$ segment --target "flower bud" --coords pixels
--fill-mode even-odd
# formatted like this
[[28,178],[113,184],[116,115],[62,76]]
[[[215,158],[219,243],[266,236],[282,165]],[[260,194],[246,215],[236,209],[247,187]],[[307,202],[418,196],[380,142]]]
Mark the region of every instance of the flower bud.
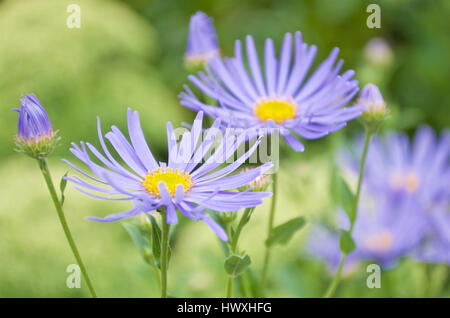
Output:
[[387,113],[386,103],[383,98],[378,87],[375,85],[369,83],[363,87],[357,101],[357,104],[366,106],[360,119],[366,124],[373,126],[378,126],[381,122],[385,120]]
[[187,48],[185,58],[186,65],[188,69],[196,69],[202,66],[207,60],[209,58],[219,53],[219,47],[215,29],[214,28],[211,18],[204,13],[199,11],[190,18],[190,25],[187,43]]
[[[240,188],[239,187],[239,191],[244,191],[248,189],[252,189],[249,191],[255,191],[257,192],[266,190],[268,186],[271,182],[268,174],[262,174],[256,178],[251,182],[245,186]],[[243,168],[240,173],[242,173],[246,172],[254,168]]]
[[367,60],[371,63],[382,66],[383,65],[387,65],[391,63],[393,59],[393,52],[387,41],[382,38],[374,38],[368,42],[364,49],[364,54]]
[[21,102],[20,109],[12,109],[19,113],[18,122],[18,133],[15,137],[16,151],[23,152],[36,159],[42,159],[48,156],[52,152],[56,145],[59,138],[57,135],[57,131],[53,131],[48,115],[34,94],[29,94],[22,97]]

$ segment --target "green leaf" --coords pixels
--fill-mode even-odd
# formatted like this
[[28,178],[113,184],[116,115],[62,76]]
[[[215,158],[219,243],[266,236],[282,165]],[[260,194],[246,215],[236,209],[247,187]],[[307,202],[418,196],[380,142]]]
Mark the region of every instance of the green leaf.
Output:
[[[155,265],[159,268],[160,268],[161,264],[161,230],[157,223],[155,218],[151,215],[151,214],[147,213],[146,214],[150,221],[152,226],[152,244],[151,244],[153,256],[154,256]],[[169,245],[168,254],[168,267],[170,262],[171,256],[171,249]]]
[[341,206],[349,218],[350,222],[353,223],[355,219],[355,213],[354,209],[355,197],[353,193],[346,182],[341,176],[336,173],[333,173],[332,188],[332,192],[333,198],[336,203]]
[[246,254],[242,255],[242,256],[234,254],[234,255],[229,256],[225,261],[225,269],[228,274],[232,276],[236,277],[240,275],[247,270],[251,263],[251,261],[250,257]]
[[343,253],[348,254],[349,254],[355,250],[356,246],[354,241],[351,236],[349,232],[344,230],[341,230],[340,241],[340,248]]
[[304,217],[297,217],[286,222],[274,228],[265,243],[267,247],[271,246],[275,244],[285,244],[291,239],[294,234],[304,226],[306,222]]
[[140,253],[143,257],[146,262],[149,262],[151,257],[152,256],[150,252],[151,248],[150,243],[145,233],[142,232],[139,226],[133,223],[129,222],[122,222],[122,224],[125,229],[128,233],[132,239],[132,240],[137,247]]
[[67,185],[67,180],[63,177],[65,177],[69,174],[68,173],[67,171],[61,179],[60,184],[60,193],[61,191],[60,201],[61,207],[64,203],[65,199],[64,192]]
[[160,261],[161,255],[161,231],[155,219],[152,215],[148,214],[146,214],[150,221],[152,226],[152,244],[151,244],[153,256],[154,256],[155,264],[159,269],[161,265]]

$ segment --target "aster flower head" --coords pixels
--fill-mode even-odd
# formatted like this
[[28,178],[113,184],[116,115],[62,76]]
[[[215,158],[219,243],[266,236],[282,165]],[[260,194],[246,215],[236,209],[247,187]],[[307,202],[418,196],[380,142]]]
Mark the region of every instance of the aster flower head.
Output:
[[[450,135],[446,130],[439,139],[430,127],[424,126],[417,130],[411,143],[406,134],[390,132],[383,136],[375,136],[372,140],[368,152],[364,174],[362,202],[354,228],[354,239],[357,245],[356,254],[365,259],[373,259],[386,266],[395,265],[395,260],[404,255],[413,255],[420,260],[432,262],[444,262],[450,258],[446,256],[450,251]],[[341,163],[344,169],[355,175],[358,173],[360,154],[353,155],[348,151],[343,151]],[[361,149],[362,137],[354,142],[354,149]]]
[[[227,240],[227,234],[203,209],[209,209],[221,212],[231,212],[261,204],[263,198],[272,194],[267,192],[239,192],[234,190],[249,183],[272,167],[272,163],[266,163],[245,174],[233,174],[249,157],[257,147],[259,140],[252,145],[248,151],[228,165],[228,160],[248,137],[244,133],[236,135],[228,131],[222,136],[216,148],[212,148],[220,133],[220,121],[215,122],[202,139],[202,112],[198,113],[190,131],[185,131],[179,144],[171,123],[167,124],[168,162],[158,162],[151,153],[141,129],[138,113],[128,109],[128,129],[130,142],[117,127],[113,126],[105,136],[126,165],[120,164],[108,150],[98,121],[98,135],[104,155],[89,143],[72,144],[71,152],[91,170],[92,174],[88,174],[66,160],[67,163],[91,181],[90,183],[75,176],[66,178],[81,192],[95,198],[109,200],[128,200],[133,202],[133,208],[128,211],[109,215],[103,218],[97,217],[87,217],[93,221],[108,222],[115,221],[163,208],[167,211],[167,224],[177,223],[178,217],[176,211],[195,221],[203,221],[223,240]],[[101,165],[93,161],[92,154]]]
[[[358,216],[354,225],[352,237],[357,248],[350,254],[344,268],[350,269],[360,261],[374,261],[384,268],[389,268],[395,265],[398,259],[405,256],[412,255],[423,238],[427,228],[424,214],[419,210],[415,209],[416,201],[410,198],[399,201],[393,201],[382,193],[371,193],[370,197],[366,196],[358,211]],[[313,255],[327,262],[331,270],[335,270],[338,265],[341,255],[339,247],[339,231],[329,229],[323,226],[316,226],[309,240],[308,251]],[[351,225],[347,216],[343,211],[338,211],[339,219],[336,223],[340,229],[348,230]]]
[[191,17],[185,57],[186,64],[197,65],[203,65],[207,60],[209,58],[219,53],[219,47],[216,32],[211,18],[204,13],[200,11]]
[[317,50],[315,46],[303,43],[300,31],[294,35],[294,46],[291,32],[285,35],[279,58],[277,58],[272,39],[266,39],[264,54],[264,72],[260,67],[260,63],[252,36],[246,36],[246,47],[249,70],[245,66],[241,42],[237,40],[235,46],[235,56],[231,58],[214,57],[208,60],[206,73],[199,71],[198,76],[190,75],[189,80],[203,92],[219,102],[219,107],[205,104],[196,97],[189,87],[185,85],[185,92],[180,94],[181,104],[195,111],[203,110],[208,116],[222,119],[226,126],[246,128],[276,128],[292,148],[297,151],[304,151],[304,146],[294,135],[309,139],[320,138],[345,126],[346,122],[362,114],[363,106],[344,107],[358,91],[358,82],[352,79],[355,71],[349,70],[339,74],[343,61],[336,62],[338,49],[334,48],[326,60],[307,78]]
[[15,138],[16,147],[18,152],[23,152],[34,158],[41,159],[47,157],[54,149],[58,140],[56,133],[53,129],[48,116],[45,110],[42,106],[37,98],[34,94],[26,94],[20,101],[20,109],[12,109],[19,113],[18,122],[18,132]]
[[[449,202],[450,192],[450,168],[449,164],[450,148],[450,135],[448,131],[443,133],[439,139],[433,129],[427,126],[422,126],[416,132],[411,142],[405,133],[389,132],[382,136],[376,136],[372,139],[367,156],[364,181],[365,186],[371,193],[380,192],[385,193],[386,196],[399,199],[405,196],[414,197],[424,210],[442,207]],[[353,151],[354,155],[347,151],[343,151],[342,156],[345,166],[356,173],[360,155]],[[354,149],[359,149],[363,138],[358,138],[354,143]]]

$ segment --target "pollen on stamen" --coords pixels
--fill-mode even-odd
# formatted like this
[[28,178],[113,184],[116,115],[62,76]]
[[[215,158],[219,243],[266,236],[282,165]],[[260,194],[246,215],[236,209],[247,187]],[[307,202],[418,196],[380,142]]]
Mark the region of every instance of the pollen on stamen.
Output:
[[254,113],[261,121],[265,122],[271,119],[276,123],[280,124],[289,119],[295,119],[297,106],[292,98],[287,99],[283,98],[263,98],[254,105]]
[[181,184],[185,193],[186,193],[192,188],[193,184],[191,176],[183,171],[179,171],[178,169],[173,169],[168,167],[164,169],[160,167],[155,170],[149,171],[147,175],[142,178],[141,184],[143,185],[147,192],[160,198],[160,194],[158,186],[159,182],[164,182],[172,198],[175,194],[176,187]]

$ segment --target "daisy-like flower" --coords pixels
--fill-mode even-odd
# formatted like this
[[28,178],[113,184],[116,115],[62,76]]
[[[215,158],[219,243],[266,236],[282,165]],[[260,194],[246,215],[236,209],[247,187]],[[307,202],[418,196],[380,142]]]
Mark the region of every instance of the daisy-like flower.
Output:
[[249,70],[246,69],[240,40],[235,43],[235,57],[223,59],[216,55],[208,60],[207,73],[199,72],[197,77],[191,74],[188,79],[203,92],[219,102],[219,107],[208,105],[200,101],[188,87],[180,94],[181,104],[195,111],[203,110],[208,116],[222,119],[226,126],[246,128],[278,128],[280,133],[291,147],[297,151],[304,151],[304,146],[295,136],[295,134],[307,139],[314,139],[322,137],[345,126],[347,121],[359,116],[364,108],[362,105],[344,107],[358,91],[358,82],[352,79],[355,71],[349,70],[339,74],[343,61],[336,62],[338,49],[334,48],[326,60],[307,78],[317,50],[316,46],[303,43],[300,32],[296,32],[294,42],[294,50],[292,50],[292,34],[288,33],[284,36],[280,57],[277,59],[272,38],[265,41],[264,62],[264,71],[262,71],[252,36],[247,36],[246,45]]
[[[365,171],[364,183],[370,192],[384,192],[387,196],[399,198],[405,196],[413,196],[424,210],[432,210],[448,203],[450,198],[450,168],[449,164],[450,150],[450,134],[446,131],[441,138],[437,138],[434,130],[426,125],[417,130],[411,143],[406,134],[390,132],[384,137],[374,137],[369,148]],[[353,158],[348,154],[344,153],[344,157],[352,171],[357,171],[358,158]],[[357,140],[355,150],[363,140]]]
[[[450,259],[446,254],[450,253],[450,167],[449,163],[450,153],[450,135],[445,131],[439,139],[430,127],[424,126],[419,128],[411,142],[406,134],[391,132],[382,137],[375,136],[372,140],[368,152],[364,175],[362,203],[354,228],[353,236],[357,246],[355,254],[365,259],[374,259],[387,266],[394,264],[398,257],[409,254],[415,254],[418,259],[431,262],[443,262]],[[342,157],[343,168],[354,174],[358,173],[359,155],[353,155],[344,150]],[[355,142],[354,149],[361,149],[362,138]]]
[[209,58],[220,52],[216,32],[211,18],[204,13],[200,11],[191,17],[190,22],[186,53],[185,54],[185,61],[190,64],[203,64]]
[[48,116],[45,110],[42,106],[37,98],[34,94],[26,94],[20,101],[20,109],[12,109],[19,113],[18,122],[18,133],[15,138],[16,147],[18,151],[23,152],[34,158],[41,159],[47,157],[53,150],[58,140],[56,133],[53,129]]
[[[366,201],[363,207],[359,209],[352,236],[356,245],[355,251],[348,255],[349,259],[346,263],[347,267],[362,260],[375,261],[382,267],[387,268],[394,266],[397,260],[403,256],[412,255],[423,238],[426,228],[425,216],[418,210],[414,208],[416,202],[410,198],[397,202],[393,202],[381,193],[372,195],[373,204],[371,205]],[[319,232],[316,229],[310,239],[309,250],[312,254],[327,261],[332,269],[336,268],[340,258],[339,243],[339,231],[334,232],[318,226]],[[349,222],[346,213],[340,212],[340,228],[349,229]],[[316,233],[326,233],[328,234],[320,236]]]
[[[98,135],[104,155],[89,143],[72,144],[71,152],[91,170],[93,176],[83,171],[67,161],[69,165],[93,182],[89,183],[75,176],[66,178],[81,192],[98,199],[115,200],[128,200],[133,202],[133,208],[125,212],[108,215],[104,218],[87,217],[93,221],[108,222],[115,221],[162,208],[166,208],[168,224],[177,223],[177,210],[187,217],[195,221],[203,221],[223,240],[227,240],[227,233],[203,210],[206,208],[221,212],[228,212],[256,206],[262,203],[263,198],[269,196],[271,192],[245,192],[231,191],[251,182],[273,166],[270,162],[243,174],[231,174],[241,166],[257,147],[259,140],[252,145],[248,151],[230,164],[226,164],[239,146],[248,138],[244,133],[236,134],[229,130],[222,137],[217,147],[213,149],[214,142],[221,132],[219,120],[215,122],[202,139],[202,112],[198,113],[190,131],[185,131],[178,145],[174,130],[170,121],[167,125],[168,149],[168,162],[158,162],[151,153],[141,129],[138,113],[128,109],[128,130],[131,144],[117,127],[113,126],[105,136],[128,168],[120,164],[108,150],[98,121]],[[92,160],[90,153],[103,164],[98,164]],[[209,157],[205,157],[207,153],[212,153]]]

